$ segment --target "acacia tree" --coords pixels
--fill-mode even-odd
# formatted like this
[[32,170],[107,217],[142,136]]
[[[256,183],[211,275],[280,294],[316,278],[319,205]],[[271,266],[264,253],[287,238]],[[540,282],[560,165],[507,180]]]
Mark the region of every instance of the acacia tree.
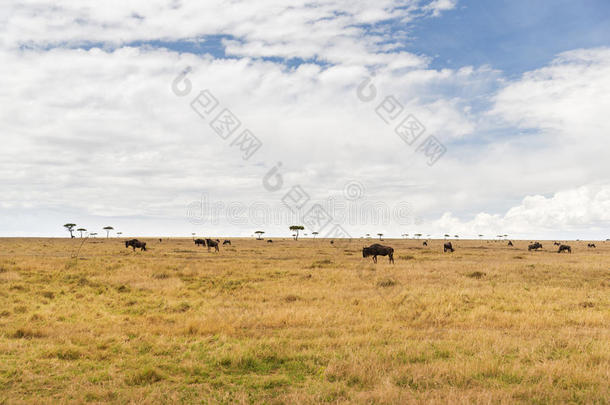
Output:
[[192,232],[194,233],[191,233],[191,234],[193,238],[194,241],[196,233]]
[[107,226],[102,229],[105,230],[107,234],[107,239],[109,236],[109,232],[114,229],[112,226]]
[[413,235],[417,237],[417,239],[421,239],[419,238],[423,235],[420,233],[415,234]]
[[116,232],[116,233],[119,238],[121,234],[122,236],[122,232]]
[[319,233],[315,231],[313,232],[312,233],[314,240],[316,236],[316,235],[320,234]]
[[90,233],[90,235],[94,237],[98,235],[97,233]]
[[70,234],[71,238],[74,238],[73,232],[75,227],[76,227],[76,224],[70,223],[68,223],[63,225],[63,227],[65,227]]
[[294,237],[295,241],[298,240],[299,232],[300,230],[304,230],[304,226],[300,225],[293,225],[288,228],[292,231],[295,232]]
[[406,233],[401,235],[402,236],[406,239],[406,238],[410,235]]
[[84,228],[80,228],[76,230],[79,232],[80,232],[80,236],[82,239],[83,235],[83,231],[84,232],[88,231]]
[[445,239],[451,236],[449,234],[445,234],[444,237]]
[[379,235],[379,240],[382,240],[381,237],[382,239],[383,233],[377,233],[378,237]]
[[257,233],[257,240],[260,240],[262,235],[263,234],[266,232],[259,230],[254,232],[256,235]]

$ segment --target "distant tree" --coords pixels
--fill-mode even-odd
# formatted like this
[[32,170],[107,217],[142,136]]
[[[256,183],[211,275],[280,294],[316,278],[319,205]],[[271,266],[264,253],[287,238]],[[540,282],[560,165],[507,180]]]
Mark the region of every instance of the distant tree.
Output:
[[481,238],[484,236],[483,234],[479,234],[478,237]]
[[421,233],[417,233],[413,235],[416,236],[417,240],[418,239],[423,235]]
[[109,232],[114,229],[112,226],[107,226],[102,229],[105,230],[107,234],[107,239],[109,236]]
[[98,235],[97,233],[90,233],[90,235],[94,237]]
[[445,234],[444,237],[445,239],[451,236],[449,234]]
[[260,240],[262,235],[263,234],[266,232],[262,231],[258,230],[258,231],[253,232],[256,234],[257,234],[257,239]]
[[118,238],[119,236],[120,238],[120,235],[124,234],[121,232],[116,232]]
[[313,232],[312,233],[314,240],[316,236],[316,235],[320,234],[319,233],[315,231]]
[[379,235],[379,240],[382,240],[381,237],[382,239],[383,233],[377,233],[378,237]]
[[75,227],[76,227],[76,224],[70,223],[68,223],[63,225],[63,227],[65,227],[70,234],[71,238],[74,238],[73,232]]
[[195,237],[196,233],[192,232],[194,233],[191,233],[193,239],[194,241]]
[[454,236],[456,239],[460,237],[458,235],[454,235]]
[[299,232],[300,230],[304,230],[304,226],[300,225],[293,225],[288,228],[292,231],[296,233],[292,236],[294,237],[295,241],[298,240]]
[[368,233],[365,235],[368,239],[370,236],[370,234]]
[[409,235],[410,234],[406,233],[401,235],[402,236],[406,239]]
[[83,231],[84,232],[88,231],[84,228],[80,228],[76,230],[79,232],[80,232],[80,236],[82,239],[83,235]]

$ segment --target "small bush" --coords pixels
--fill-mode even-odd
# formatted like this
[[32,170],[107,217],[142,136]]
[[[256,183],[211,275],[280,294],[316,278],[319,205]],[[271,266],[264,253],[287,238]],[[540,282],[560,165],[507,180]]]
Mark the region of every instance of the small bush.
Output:
[[53,292],[47,291],[45,291],[41,293],[43,297],[50,299],[54,299],[55,296]]
[[381,280],[377,282],[377,286],[386,288],[387,287],[391,287],[395,285],[396,285],[396,281],[392,279],[384,279],[386,280]]
[[139,385],[147,385],[152,384],[161,380],[165,377],[152,367],[148,367],[141,370],[126,378],[125,382],[128,385],[134,386]]
[[30,329],[31,328],[19,328],[12,334],[11,335],[12,338],[19,339],[25,339],[40,338],[45,336],[42,332]]

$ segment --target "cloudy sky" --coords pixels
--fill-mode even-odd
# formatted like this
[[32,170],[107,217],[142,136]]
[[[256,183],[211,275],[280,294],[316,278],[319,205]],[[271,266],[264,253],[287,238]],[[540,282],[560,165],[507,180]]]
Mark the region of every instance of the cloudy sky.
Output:
[[259,228],[271,235],[289,236],[288,225],[306,224],[305,233],[360,236],[382,232],[389,236],[459,234],[461,238],[507,234],[513,238],[609,238],[610,234],[610,5],[606,0],[475,1],[471,0],[301,0],[111,1],[7,1],[0,10],[0,185],[0,236],[66,236],[63,224],[70,221],[99,234],[107,224],[128,235],[250,235]]

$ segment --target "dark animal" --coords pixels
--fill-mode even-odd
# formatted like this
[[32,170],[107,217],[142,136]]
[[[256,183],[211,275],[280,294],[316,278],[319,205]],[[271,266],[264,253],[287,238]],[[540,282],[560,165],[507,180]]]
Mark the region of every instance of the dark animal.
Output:
[[558,252],[559,253],[565,251],[569,253],[573,253],[571,251],[571,247],[568,245],[560,245]]
[[428,246],[428,245],[427,241],[424,241],[423,244],[423,246]]
[[529,245],[528,247],[528,251],[535,250],[537,250],[543,247],[541,243],[537,242],[534,243]]
[[586,246],[589,248],[596,248],[596,245],[592,243],[591,243]]
[[334,240],[332,240],[331,239],[330,244],[334,244]]
[[140,248],[142,252],[143,251],[146,251],[146,243],[144,242],[142,242],[137,239],[132,239],[125,242],[126,249],[127,248],[131,246],[133,248],[134,252],[136,248]]
[[162,239],[160,237],[159,242],[162,243]]
[[268,241],[267,239],[267,243],[273,243],[273,242],[270,238]]
[[454,252],[454,248],[452,246],[451,242],[447,242],[445,243],[444,244],[444,252],[451,251],[449,252]]
[[509,241],[508,244],[508,246],[513,246],[513,245],[512,241]]
[[393,255],[394,249],[388,246],[384,246],[379,244],[374,244],[370,246],[363,248],[363,257],[365,258],[369,256],[373,256],[373,262],[377,264],[377,256],[389,256],[389,262],[394,263]]
[[222,244],[225,245],[231,245],[231,241],[229,240],[224,240]]
[[556,246],[560,246],[561,244],[559,242],[555,241],[554,244]]
[[195,245],[202,245],[200,246],[205,247],[206,244],[204,239],[195,239],[194,241]]
[[206,239],[207,246],[208,248],[208,253],[213,246],[215,250],[217,253],[219,250],[219,241],[215,241],[210,239]]

